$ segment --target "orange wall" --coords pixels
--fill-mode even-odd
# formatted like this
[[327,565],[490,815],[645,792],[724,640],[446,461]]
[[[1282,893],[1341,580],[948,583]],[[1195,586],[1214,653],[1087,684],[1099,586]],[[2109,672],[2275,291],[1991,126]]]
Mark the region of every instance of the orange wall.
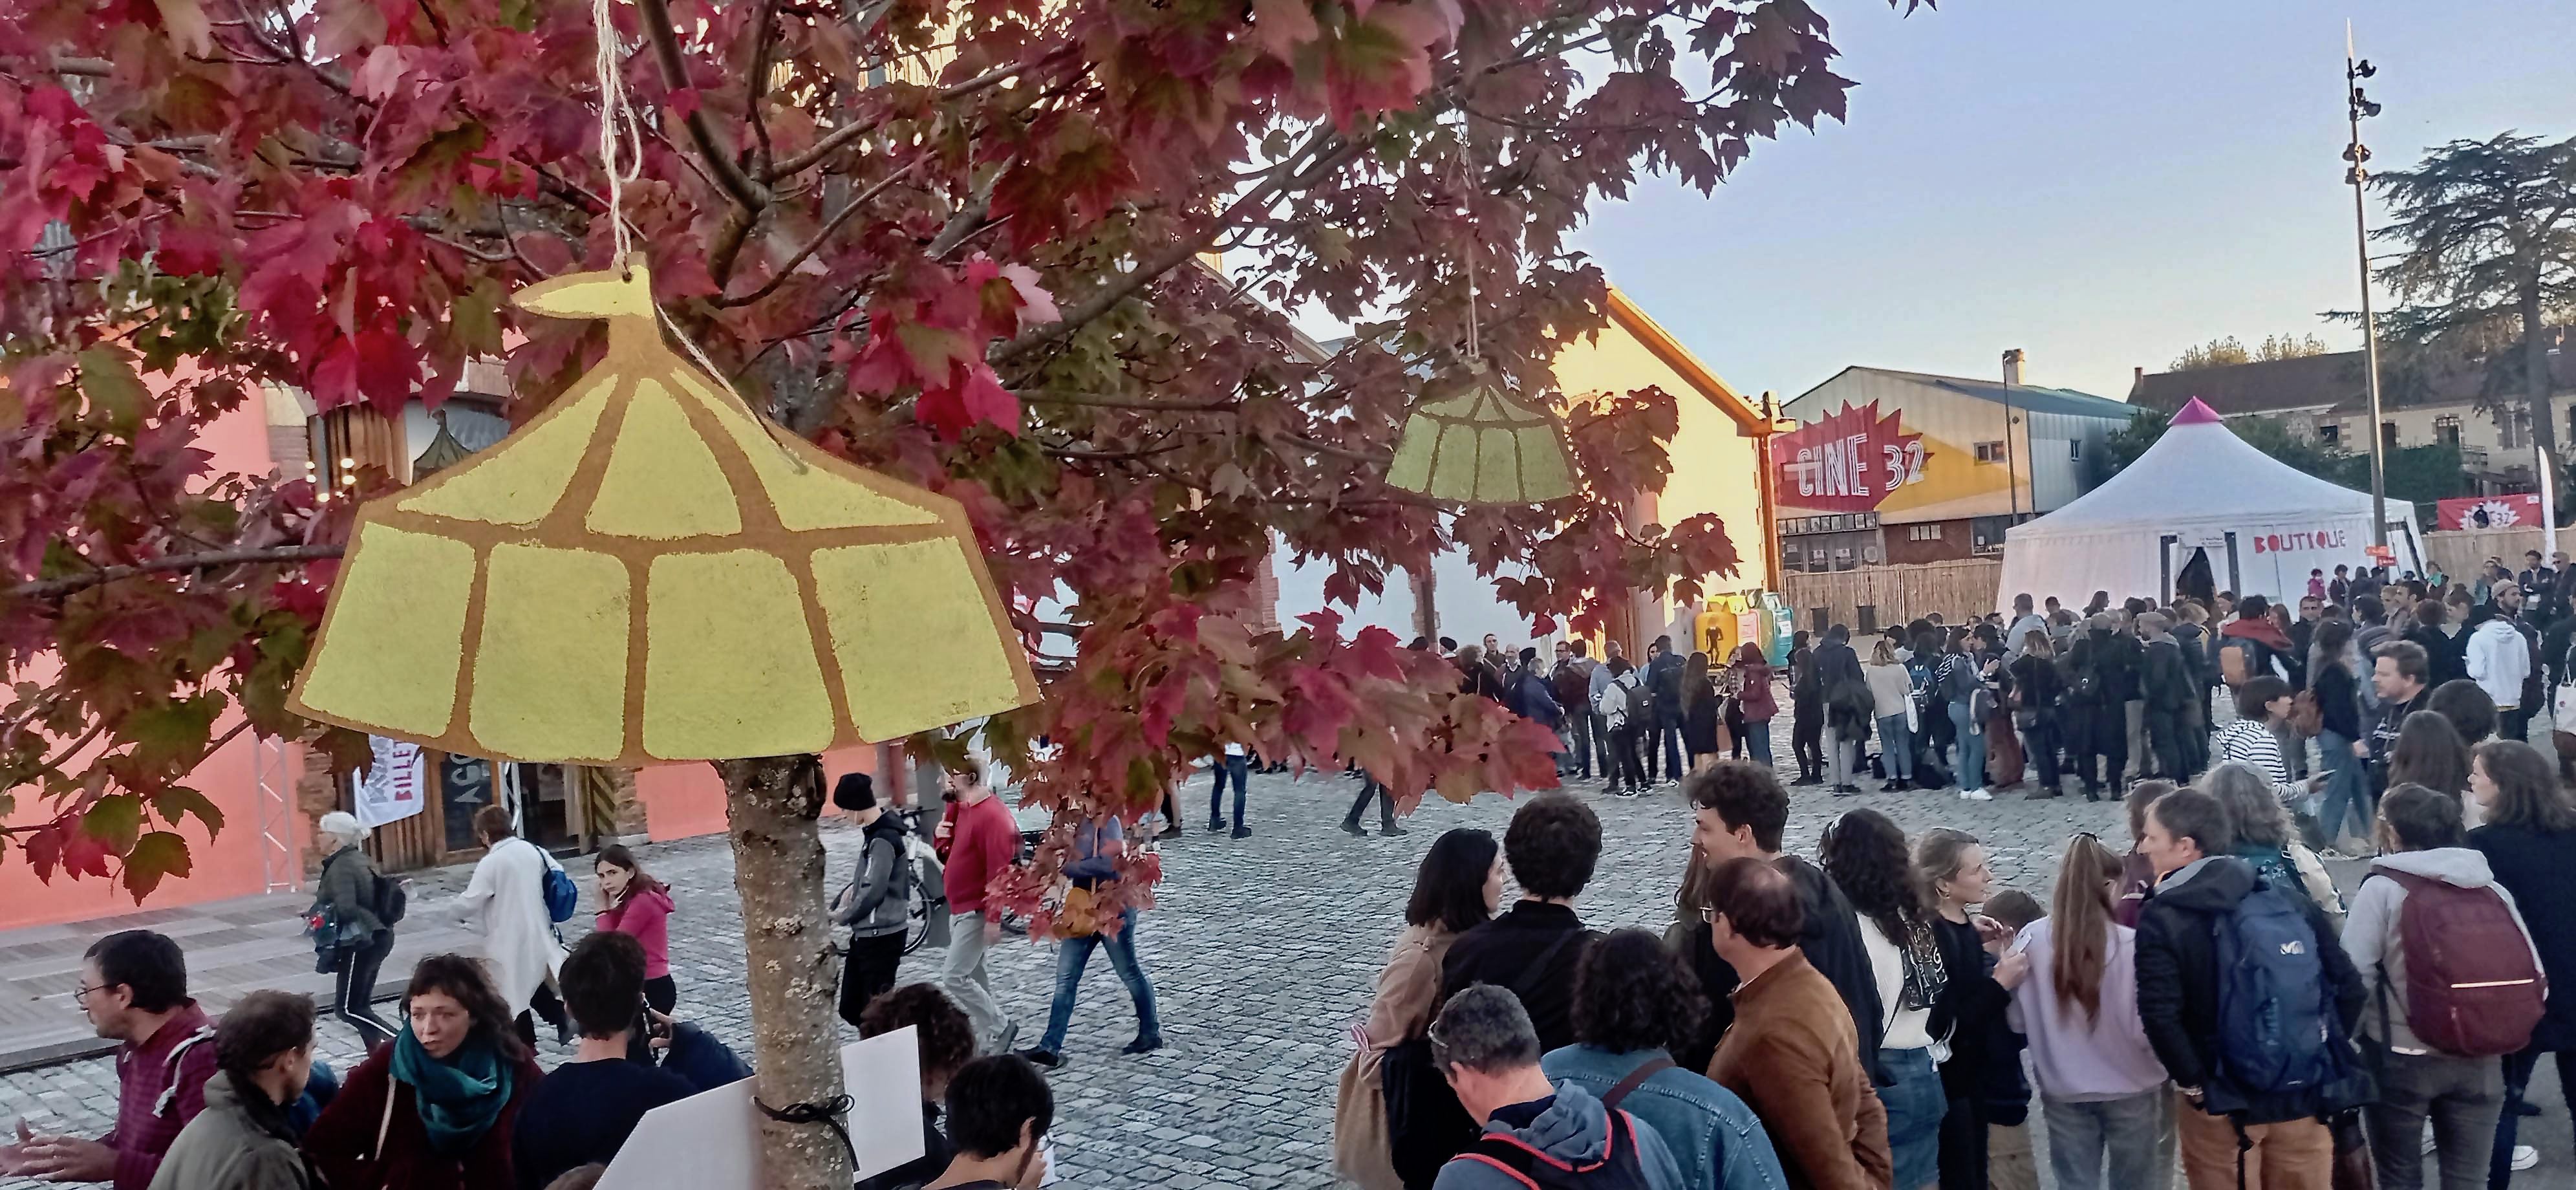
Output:
[[[694,763],[659,766],[637,772],[637,793],[646,810],[648,832],[654,841],[725,832],[728,827],[723,785],[711,763]],[[857,771],[874,774],[875,748],[863,747],[826,752],[823,759],[827,780],[837,780],[841,774]]]

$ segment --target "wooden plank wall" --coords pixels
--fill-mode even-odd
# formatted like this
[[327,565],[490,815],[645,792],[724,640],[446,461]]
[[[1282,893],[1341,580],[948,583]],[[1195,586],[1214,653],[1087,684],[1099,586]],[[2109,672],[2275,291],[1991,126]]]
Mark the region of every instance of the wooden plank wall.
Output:
[[[2522,555],[2526,550],[2543,549],[2541,529],[2537,526],[2501,529],[2426,532],[2423,539],[2425,554],[2456,582],[2468,583],[2476,570],[2490,556],[2498,557],[2517,572],[2523,565]],[[2562,531],[2562,548],[2576,548],[2576,532]]]
[[[1824,623],[1843,623],[1858,631],[1872,631],[1937,612],[1953,625],[1994,610],[2001,566],[2000,559],[1971,559],[1958,561],[1880,566],[1825,573],[1791,572],[1784,576],[1783,595],[1794,610],[1797,628],[1808,631],[1817,627],[1817,609],[1824,608]],[[1860,610],[1865,605],[1874,610],[1865,622]]]

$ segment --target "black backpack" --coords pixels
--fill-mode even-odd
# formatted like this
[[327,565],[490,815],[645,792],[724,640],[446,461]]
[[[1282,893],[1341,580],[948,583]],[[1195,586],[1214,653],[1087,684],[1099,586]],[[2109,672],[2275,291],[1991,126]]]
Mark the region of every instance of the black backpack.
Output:
[[378,871],[373,874],[374,885],[371,906],[383,925],[390,927],[402,921],[407,910],[407,888],[403,881]]
[[1479,1161],[1497,1168],[1531,1190],[1652,1190],[1643,1168],[1634,1119],[1614,1105],[1608,1105],[1608,1140],[1601,1160],[1586,1166],[1572,1166],[1544,1156],[1508,1136],[1486,1132],[1461,1155],[1461,1159]]
[[[1441,1167],[1476,1141],[1478,1125],[1465,1111],[1432,1060],[1428,1036],[1410,1038],[1389,1049],[1381,1059],[1380,1074],[1392,1168],[1408,1190],[1429,1190]],[[1522,986],[1549,972],[1568,942],[1589,936],[1589,930],[1568,931],[1539,955],[1518,979],[1504,986],[1516,996],[1526,996]]]

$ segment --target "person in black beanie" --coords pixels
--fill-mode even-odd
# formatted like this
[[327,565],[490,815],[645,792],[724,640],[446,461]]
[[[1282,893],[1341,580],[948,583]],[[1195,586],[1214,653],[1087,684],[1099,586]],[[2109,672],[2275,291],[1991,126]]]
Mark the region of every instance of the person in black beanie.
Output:
[[913,872],[902,822],[879,805],[869,775],[854,772],[840,777],[833,792],[833,805],[851,814],[865,835],[857,874],[832,902],[832,920],[851,931],[837,1007],[840,1017],[857,1028],[866,1004],[894,987],[909,924]]

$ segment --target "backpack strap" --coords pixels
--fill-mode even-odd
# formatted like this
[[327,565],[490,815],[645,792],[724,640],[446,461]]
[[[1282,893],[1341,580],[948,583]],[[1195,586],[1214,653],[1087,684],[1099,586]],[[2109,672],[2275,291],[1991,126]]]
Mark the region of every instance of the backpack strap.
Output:
[[1539,1178],[1540,1170],[1567,1175],[1586,1175],[1615,1165],[1622,1156],[1623,1134],[1628,1148],[1635,1147],[1633,1120],[1626,1113],[1613,1107],[1608,1110],[1605,1147],[1599,1160],[1577,1165],[1549,1156],[1506,1133],[1488,1131],[1480,1134],[1475,1142],[1459,1158],[1487,1164],[1531,1190],[1545,1190]]
[[1634,1069],[1603,1096],[1601,1103],[1615,1115],[1621,1102],[1633,1091],[1661,1071],[1675,1068],[1676,1064],[1669,1056],[1657,1055]]
[[399,1079],[393,1077],[389,1070],[384,1106],[371,1158],[376,1163],[384,1162],[386,1144],[395,1103],[402,1085]]
[[179,1041],[165,1058],[164,1078],[167,1084],[155,1103],[154,1116],[166,1115],[173,1109],[180,1089],[177,1078],[180,1065],[188,1052],[199,1044],[212,1041],[216,1030],[210,1025],[201,1027]]

